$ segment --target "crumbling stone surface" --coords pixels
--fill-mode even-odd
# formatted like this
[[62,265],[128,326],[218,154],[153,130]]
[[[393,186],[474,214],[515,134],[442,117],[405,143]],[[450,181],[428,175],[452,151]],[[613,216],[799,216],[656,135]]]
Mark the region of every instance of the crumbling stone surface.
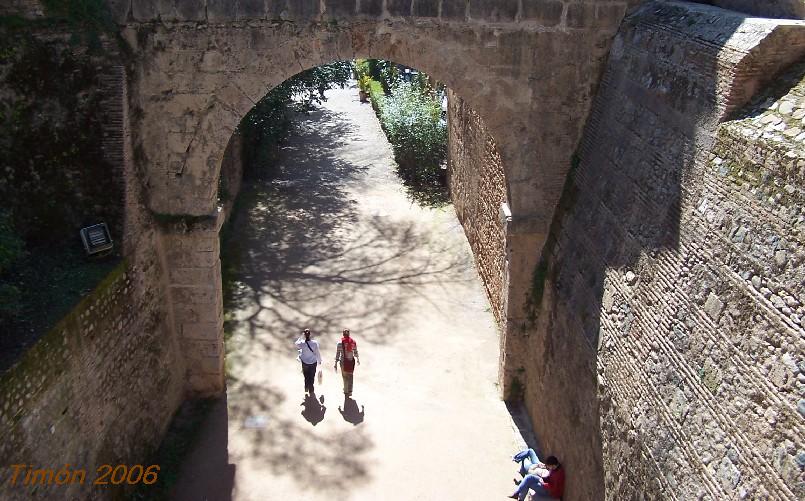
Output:
[[[709,7],[669,3],[647,5],[625,20],[615,42],[579,152],[579,161],[558,210],[555,241],[545,247],[550,256],[541,308],[523,345],[533,365],[525,365],[525,400],[545,449],[563,455],[571,478],[567,494],[574,499],[632,499],[638,494],[653,499],[801,499],[805,494],[797,458],[805,448],[800,405],[804,386],[800,374],[805,345],[801,322],[803,289],[802,188],[801,99],[803,71],[796,68],[787,83],[770,87],[757,102],[745,107],[751,93],[767,84],[782,68],[805,54],[802,24],[749,19]],[[545,395],[562,395],[547,403]]]
[[[123,242],[125,261],[0,378],[0,452],[5,470],[0,488],[2,500],[57,499],[115,499],[124,495],[124,486],[93,485],[99,465],[144,463],[158,445],[169,422],[185,395],[186,380],[184,356],[173,328],[173,313],[165,285],[167,272],[157,225],[142,203],[141,184],[132,171],[132,153],[128,141],[126,83],[122,66],[104,78],[109,95],[105,103],[111,114],[120,119],[117,129],[104,138],[104,149],[110,160],[118,163],[125,177],[125,233]],[[56,471],[67,466],[70,471],[85,470],[85,483],[28,485],[10,484],[11,464],[22,464]]]
[[506,225],[505,216],[501,214],[501,205],[506,203],[506,182],[501,159],[494,140],[489,134],[480,116],[453,92],[448,91],[448,180],[451,196],[458,218],[462,225],[472,248],[476,264],[483,281],[494,314],[499,327],[505,325],[506,272],[505,267],[505,239]]

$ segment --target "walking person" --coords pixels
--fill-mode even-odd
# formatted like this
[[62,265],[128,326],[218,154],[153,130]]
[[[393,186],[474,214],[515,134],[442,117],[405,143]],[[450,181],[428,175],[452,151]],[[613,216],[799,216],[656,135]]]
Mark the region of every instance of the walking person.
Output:
[[334,368],[337,372],[340,363],[343,382],[343,390],[346,397],[350,397],[353,390],[353,376],[356,362],[359,366],[360,364],[356,341],[351,338],[349,329],[344,329],[342,338],[337,345]]
[[322,361],[318,342],[311,339],[311,334],[309,329],[304,329],[302,335],[294,343],[299,352],[297,359],[301,362],[304,381],[305,393],[311,395],[315,395],[314,382],[317,365],[321,365]]

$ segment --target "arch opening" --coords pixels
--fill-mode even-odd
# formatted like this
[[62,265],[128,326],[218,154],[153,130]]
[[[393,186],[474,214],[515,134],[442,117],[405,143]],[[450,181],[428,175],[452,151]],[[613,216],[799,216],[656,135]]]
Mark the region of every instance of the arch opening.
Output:
[[[419,427],[447,451],[456,447],[454,440],[435,431],[451,413],[476,415],[508,438],[491,445],[500,453],[510,453],[510,417],[495,388],[497,374],[498,330],[474,268],[471,251],[451,209],[422,207],[411,203],[394,174],[392,152],[369,104],[360,104],[355,84],[332,92],[330,99],[303,117],[297,131],[282,148],[281,160],[270,176],[245,186],[246,200],[253,200],[245,212],[232,212],[230,240],[241,247],[238,253],[223,251],[223,267],[233,266],[236,278],[231,305],[232,331],[227,350],[232,372],[227,391],[229,423],[262,416],[281,423],[281,429],[266,425],[263,450],[251,454],[268,463],[290,447],[307,449],[320,428],[326,430],[344,421],[355,426],[371,422],[372,413],[383,414],[382,426],[393,428],[423,411],[443,418]],[[338,331],[347,326],[358,341],[364,365],[356,370],[355,398],[345,397],[334,414],[341,384],[327,362],[323,394],[301,398],[302,378],[289,350],[301,327],[309,327],[321,344],[324,359],[331,362]],[[366,457],[395,450],[397,464],[417,465],[423,475],[443,475],[425,464],[413,447],[395,448],[384,434],[377,434],[370,424],[349,444],[326,440],[316,463],[304,457],[291,459],[291,470],[326,476],[332,473],[319,459],[350,456],[358,482],[371,486],[372,472],[383,472],[383,461],[370,465]],[[488,471],[491,479],[506,468],[490,456]],[[469,437],[475,424],[468,421],[455,426],[457,434]],[[229,454],[239,454],[238,436],[230,430]],[[446,372],[440,352],[453,343],[450,356]],[[486,215],[465,206],[466,218],[477,219]],[[477,112],[468,126],[484,131]],[[483,176],[463,181],[464,171],[455,169],[463,182],[479,184]],[[461,446],[468,455],[476,443],[463,439]],[[241,458],[239,469],[255,467],[249,460]],[[335,491],[348,488],[337,481],[327,487]],[[502,167],[495,176],[504,194]],[[283,474],[271,470],[264,474],[282,479]],[[441,410],[429,410],[431,398]],[[234,166],[231,157],[223,166]],[[445,391],[463,386],[461,391]]]

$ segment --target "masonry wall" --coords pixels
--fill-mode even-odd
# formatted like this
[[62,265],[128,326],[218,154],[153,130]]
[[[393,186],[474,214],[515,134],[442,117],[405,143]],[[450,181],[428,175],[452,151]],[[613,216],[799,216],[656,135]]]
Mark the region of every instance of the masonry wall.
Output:
[[[8,500],[51,499],[107,499],[121,493],[115,486],[93,486],[97,468],[103,464],[135,464],[144,461],[158,444],[169,420],[182,398],[184,385],[182,366],[167,325],[161,289],[148,281],[160,273],[157,255],[152,252],[139,258],[135,267],[125,261],[77,307],[45,336],[36,343],[17,364],[0,378],[0,458],[0,498]],[[14,464],[57,470],[68,464],[70,469],[86,469],[87,483],[66,485],[22,485],[22,476],[15,485],[10,484]],[[153,239],[153,232],[142,237]]]
[[494,141],[477,112],[470,108],[467,103],[452,91],[448,91],[448,181],[452,202],[472,248],[476,265],[484,285],[498,325],[505,324],[505,228],[501,213],[501,204],[506,202],[506,183],[501,159]]
[[786,25],[776,28],[723,11],[681,3],[644,8],[625,20],[616,39],[578,154],[579,160],[568,181],[546,249],[546,266],[532,278],[542,293],[526,333],[525,400],[543,448],[563,459],[569,475],[566,499],[802,499],[805,495],[802,473],[805,456],[803,381],[805,333],[802,328],[803,266],[803,197],[802,70],[792,76],[798,88],[777,87],[739,120],[731,120],[757,88],[762,88],[779,69],[803,56],[802,26]]
[[[158,445],[171,418],[184,396],[186,373],[175,332],[172,307],[164,300],[167,296],[167,279],[164,246],[155,221],[142,203],[141,185],[133,173],[127,116],[127,92],[124,67],[115,65],[100,78],[105,94],[103,105],[105,113],[103,147],[105,158],[114,165],[121,180],[124,206],[123,239],[116,239],[116,245],[122,245],[125,259],[106,279],[48,333],[36,342],[17,363],[0,377],[0,496],[3,500],[55,499],[108,499],[121,497],[123,489],[112,485],[93,486],[97,468],[104,464],[135,464],[144,462]],[[71,471],[86,469],[85,484],[56,485],[55,480],[50,484],[22,485],[27,466],[53,470],[54,474],[67,464]],[[10,485],[14,464],[27,465],[16,485]]]

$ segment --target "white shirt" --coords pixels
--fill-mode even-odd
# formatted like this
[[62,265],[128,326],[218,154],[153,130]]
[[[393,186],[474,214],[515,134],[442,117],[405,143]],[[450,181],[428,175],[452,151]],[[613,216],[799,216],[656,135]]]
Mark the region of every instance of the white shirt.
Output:
[[315,340],[310,340],[306,343],[304,337],[301,337],[294,342],[299,352],[297,359],[304,363],[309,364],[317,363],[321,365],[322,361],[319,349],[319,343]]

